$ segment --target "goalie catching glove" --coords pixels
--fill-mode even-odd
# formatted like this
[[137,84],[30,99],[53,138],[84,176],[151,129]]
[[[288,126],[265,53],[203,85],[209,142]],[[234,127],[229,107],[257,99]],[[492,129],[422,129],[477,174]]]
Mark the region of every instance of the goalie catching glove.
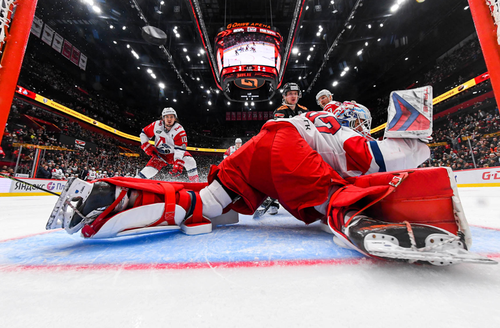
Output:
[[184,166],[185,162],[183,160],[179,159],[178,159],[174,161],[173,168],[172,168],[169,173],[171,175],[174,177],[176,177],[180,175],[183,171]]
[[158,156],[158,151],[155,146],[152,145],[148,142],[141,144],[141,147],[147,155],[152,156]]

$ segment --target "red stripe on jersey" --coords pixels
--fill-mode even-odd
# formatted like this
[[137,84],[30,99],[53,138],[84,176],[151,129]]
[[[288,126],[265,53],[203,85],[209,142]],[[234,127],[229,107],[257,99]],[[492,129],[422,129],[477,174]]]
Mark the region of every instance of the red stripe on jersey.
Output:
[[184,145],[187,146],[187,135],[185,131],[183,130],[179,132],[175,135],[174,139],[174,143],[176,146],[180,146]]
[[346,162],[348,171],[359,171],[363,174],[367,172],[370,167],[371,162],[372,158],[367,141],[364,137],[360,136],[356,136],[348,139],[344,142],[343,147],[346,153]]
[[156,121],[155,121],[144,128],[143,131],[146,135],[147,137],[151,139],[154,135],[155,137],[155,127]]
[[323,111],[334,113],[336,109],[340,107],[341,105],[341,103],[337,103],[329,102],[323,109]]

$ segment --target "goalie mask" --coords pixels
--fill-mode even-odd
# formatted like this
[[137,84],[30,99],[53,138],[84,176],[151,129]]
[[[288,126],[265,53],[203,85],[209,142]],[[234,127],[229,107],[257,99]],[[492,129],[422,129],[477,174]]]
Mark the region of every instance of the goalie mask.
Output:
[[371,123],[372,120],[370,112],[366,107],[360,104],[353,102],[344,102],[333,114],[342,126],[345,126],[350,128],[366,137],[370,137]]

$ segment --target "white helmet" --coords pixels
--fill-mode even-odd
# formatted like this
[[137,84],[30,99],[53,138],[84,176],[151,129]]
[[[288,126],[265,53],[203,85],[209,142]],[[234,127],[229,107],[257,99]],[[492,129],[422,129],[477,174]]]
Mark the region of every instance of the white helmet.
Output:
[[176,119],[177,117],[177,115],[175,110],[171,107],[167,107],[163,109],[162,114],[162,118],[167,115],[174,115]]
[[235,141],[235,144],[238,143],[242,144],[242,139],[241,138],[237,138]]
[[320,97],[325,96],[330,97],[328,96],[332,96],[333,98],[333,94],[329,91],[330,90],[324,89],[320,91],[319,91],[316,96],[316,101],[319,106],[320,104],[320,100],[319,102]]
[[342,126],[348,127],[365,136],[370,136],[371,124],[372,118],[369,110],[364,106],[355,102],[349,102],[345,101],[341,106],[337,108],[333,114]]

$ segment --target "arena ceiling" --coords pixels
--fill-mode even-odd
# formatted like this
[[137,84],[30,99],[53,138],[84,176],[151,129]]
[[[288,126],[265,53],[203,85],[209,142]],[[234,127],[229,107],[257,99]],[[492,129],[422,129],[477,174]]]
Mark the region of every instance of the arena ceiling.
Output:
[[[217,88],[208,50],[214,46],[215,34],[230,23],[256,22],[276,27],[283,37],[283,59],[288,58],[282,81],[298,82],[303,91],[303,99],[299,102],[315,107],[314,95],[323,88],[330,89],[338,100],[356,100],[372,108],[376,99],[388,95],[390,91],[406,88],[416,82],[416,77],[429,70],[437,59],[474,32],[474,26],[466,0],[428,0],[420,3],[414,0],[255,0],[249,1],[203,0],[39,0],[36,15],[88,56],[87,73],[74,77],[113,98],[119,97],[156,114],[165,106],[173,106],[184,116],[199,117],[229,111],[246,110],[241,103],[230,103]],[[147,43],[141,35],[141,28],[147,24],[160,28],[168,35],[164,48]],[[273,110],[281,100],[278,92],[273,98],[273,104],[266,102],[256,103],[255,110]],[[54,65],[67,65],[55,56]],[[148,68],[155,74],[156,80],[147,72]],[[47,46],[43,52],[54,52]]]

